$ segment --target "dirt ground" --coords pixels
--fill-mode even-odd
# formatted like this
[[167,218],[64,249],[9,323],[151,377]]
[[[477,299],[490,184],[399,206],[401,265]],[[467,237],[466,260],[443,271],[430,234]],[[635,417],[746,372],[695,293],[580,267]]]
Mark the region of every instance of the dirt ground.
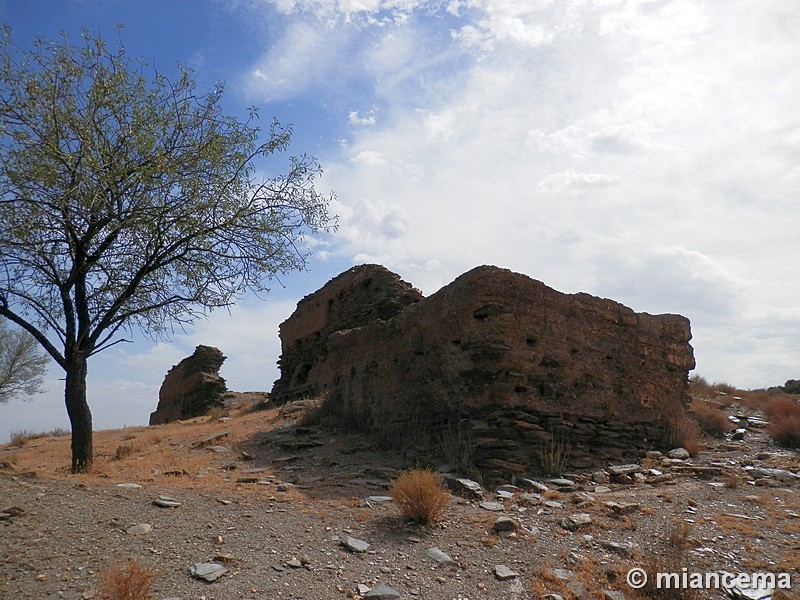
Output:
[[[407,457],[377,451],[361,437],[296,425],[308,402],[255,412],[241,410],[167,425],[95,432],[95,467],[90,475],[69,475],[69,437],[43,437],[22,440],[22,445],[0,447],[0,598],[110,598],[101,585],[103,573],[125,573],[132,562],[154,576],[153,599],[318,599],[370,597],[368,591],[383,583],[399,595],[370,596],[453,600],[539,598],[550,592],[569,598],[640,598],[625,578],[633,566],[678,568],[688,572],[787,573],[791,580],[790,597],[800,597],[800,462],[797,452],[776,448],[759,424],[749,427],[742,440],[709,439],[704,450],[688,460],[671,460],[654,455],[642,460],[633,482],[593,481],[591,473],[564,474],[572,483],[538,480],[548,489],[521,481],[501,495],[485,488],[482,499],[500,504],[488,505],[454,494],[441,521],[426,527],[407,522],[387,496],[390,482],[407,465]],[[212,583],[192,577],[189,568],[198,563],[217,563],[227,571]],[[724,598],[724,592],[712,589],[670,597]],[[348,537],[368,543],[363,552],[342,545]],[[176,500],[179,506],[163,507],[153,504],[160,494]],[[581,513],[591,521],[574,527],[563,519]],[[452,560],[439,563],[429,549],[437,548]],[[512,519],[512,525],[495,525],[500,516]],[[512,572],[507,578],[498,564]]]

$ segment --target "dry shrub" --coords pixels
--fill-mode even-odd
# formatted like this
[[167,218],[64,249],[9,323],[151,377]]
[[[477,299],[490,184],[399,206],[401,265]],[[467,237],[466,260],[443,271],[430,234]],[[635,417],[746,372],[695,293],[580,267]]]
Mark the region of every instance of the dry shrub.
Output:
[[565,471],[570,452],[570,448],[562,431],[560,434],[552,433],[547,441],[542,441],[540,448],[539,460],[543,474],[552,477],[560,477]]
[[696,456],[703,448],[701,441],[702,433],[697,422],[687,416],[684,415],[671,419],[667,424],[665,440],[670,449],[681,447],[687,450],[692,456]]
[[403,472],[393,481],[390,490],[390,494],[404,516],[417,523],[426,524],[440,519],[450,500],[450,494],[443,486],[441,476],[430,469],[415,468]]
[[788,396],[781,396],[771,401],[766,408],[766,412],[770,420],[768,428],[769,434],[778,445],[790,448],[800,449],[800,404]]
[[567,587],[567,582],[555,576],[551,568],[545,567],[541,567],[535,574],[531,582],[530,588],[536,598],[541,598],[548,594],[557,594],[565,598],[569,598],[574,597]]
[[693,374],[689,379],[689,384],[690,392],[693,396],[697,393],[707,394],[711,392],[711,386],[707,379],[701,375],[697,374]]
[[690,524],[680,519],[676,519],[672,524],[668,532],[667,539],[667,543],[669,548],[676,553],[681,556],[690,548],[692,527]]
[[734,489],[738,488],[740,483],[740,479],[737,474],[732,472],[727,472],[723,478],[723,482],[726,488],[730,489]]
[[731,424],[723,410],[711,403],[701,400],[694,400],[690,406],[690,410],[694,418],[703,432],[713,437],[721,437],[731,428]]
[[38,434],[24,428],[23,430],[15,430],[10,432],[10,445],[15,446],[22,446],[30,441],[44,436],[44,434]]
[[471,432],[465,430],[460,422],[455,428],[451,425],[442,431],[436,444],[436,450],[448,464],[452,466],[457,472],[470,477],[479,477],[480,473],[475,464],[475,453],[477,445],[474,437]]
[[124,445],[119,445],[116,449],[112,460],[122,460],[127,457],[131,455],[135,450],[134,446]]
[[760,389],[756,390],[740,391],[739,393],[741,404],[753,410],[764,410],[768,405],[777,395],[781,394],[780,390],[772,389],[769,390]]
[[146,566],[134,559],[123,563],[112,565],[100,571],[100,597],[109,600],[144,600],[152,597],[152,589],[158,577],[158,571],[152,567]]
[[647,573],[647,584],[635,594],[642,598],[653,598],[659,600],[699,600],[702,596],[700,590],[662,587],[657,587],[657,573],[681,573],[682,569],[692,566],[687,557],[687,553],[692,543],[691,536],[692,526],[682,520],[675,520],[667,533],[665,550],[661,552],[651,552],[645,557],[641,566]]

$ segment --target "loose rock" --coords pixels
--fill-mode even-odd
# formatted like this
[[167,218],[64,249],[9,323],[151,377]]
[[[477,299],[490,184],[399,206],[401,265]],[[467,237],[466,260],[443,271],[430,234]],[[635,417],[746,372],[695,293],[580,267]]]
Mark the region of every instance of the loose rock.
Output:
[[209,582],[214,582],[227,572],[227,570],[224,566],[214,563],[195,563],[190,569],[190,574],[197,579],[202,579]]
[[169,508],[175,508],[181,506],[181,502],[169,496],[163,495],[159,495],[154,499],[153,504],[160,507]]
[[494,566],[494,575],[498,580],[503,581],[516,578],[520,574],[512,570],[508,566],[501,564],[499,564]]
[[561,522],[562,527],[570,531],[578,530],[587,527],[593,523],[590,515],[586,513],[576,513],[563,518]]
[[518,527],[516,522],[512,519],[508,517],[502,517],[498,518],[495,522],[492,528],[497,532],[506,532],[515,531]]
[[356,553],[362,553],[366,552],[369,548],[369,544],[367,542],[345,535],[340,540],[340,544],[349,550]]
[[426,550],[426,555],[432,558],[441,564],[453,564],[454,562],[452,558],[437,547],[433,547]]
[[133,535],[143,535],[148,533],[152,531],[152,526],[147,523],[141,523],[130,527],[126,529],[126,533]]
[[399,600],[401,597],[399,592],[385,584],[379,583],[365,594],[363,598],[369,598],[377,600]]

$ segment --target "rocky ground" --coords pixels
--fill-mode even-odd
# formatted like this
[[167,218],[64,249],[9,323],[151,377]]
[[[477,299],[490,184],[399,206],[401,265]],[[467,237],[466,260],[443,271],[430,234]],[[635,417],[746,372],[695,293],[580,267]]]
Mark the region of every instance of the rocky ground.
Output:
[[[554,480],[519,480],[497,489],[469,490],[469,485],[451,479],[454,494],[442,521],[427,528],[405,522],[388,496],[388,483],[406,463],[406,457],[377,452],[361,438],[295,425],[306,406],[300,402],[280,409],[204,418],[177,424],[96,433],[96,464],[92,475],[67,475],[68,437],[30,439],[20,446],[0,447],[0,598],[102,598],[100,571],[123,569],[130,559],[157,573],[152,596],[158,599],[330,599],[334,598],[521,599],[556,594],[564,598],[637,598],[625,577],[633,566],[685,568],[687,573],[714,571],[788,573],[794,588],[787,597],[800,597],[800,462],[799,454],[775,447],[764,432],[763,418],[744,419],[736,424],[740,431],[712,441],[696,456],[651,454],[635,465],[615,465]],[[693,597],[723,598],[722,590],[707,590]],[[689,591],[670,598],[692,598]]]

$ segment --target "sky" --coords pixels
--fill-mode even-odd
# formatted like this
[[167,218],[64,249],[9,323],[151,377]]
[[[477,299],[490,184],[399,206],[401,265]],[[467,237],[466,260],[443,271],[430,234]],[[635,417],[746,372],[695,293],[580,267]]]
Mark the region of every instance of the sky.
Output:
[[[15,41],[26,48],[37,36],[53,39],[63,30],[76,40],[84,26],[169,75],[180,65],[192,66],[200,90],[224,83],[223,105],[228,114],[244,119],[250,105],[294,128],[290,153],[315,155],[325,171],[317,190],[337,195],[330,211],[339,217],[339,231],[306,240],[314,252],[305,271],[280,278],[266,299],[247,296],[229,311],[218,311],[167,341],[155,343],[142,336],[97,355],[89,364],[89,400],[96,429],[146,424],[166,372],[199,344],[218,346],[228,358],[220,371],[232,391],[270,390],[278,374],[278,325],[292,313],[297,301],[352,265],[380,262],[429,295],[476,265],[492,264],[526,274],[564,293],[584,292],[615,300],[639,312],[681,314],[691,319],[698,375],[750,389],[779,385],[800,375],[800,73],[800,3],[777,0],[259,0],[58,0],[0,1],[0,21],[11,27]],[[69,425],[63,403],[63,375],[53,366],[43,395],[0,405],[0,442],[13,430],[41,431]]]

